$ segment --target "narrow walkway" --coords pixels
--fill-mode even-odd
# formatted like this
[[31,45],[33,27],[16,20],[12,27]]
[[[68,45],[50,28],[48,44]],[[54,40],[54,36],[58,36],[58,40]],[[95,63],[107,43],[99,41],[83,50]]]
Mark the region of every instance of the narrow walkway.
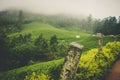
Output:
[[113,68],[110,73],[107,79],[108,80],[120,80],[120,60],[118,61],[114,64]]

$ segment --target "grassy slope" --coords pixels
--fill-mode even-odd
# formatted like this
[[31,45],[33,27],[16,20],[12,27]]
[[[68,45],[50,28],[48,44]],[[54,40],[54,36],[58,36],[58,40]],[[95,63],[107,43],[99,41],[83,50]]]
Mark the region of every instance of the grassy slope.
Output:
[[26,24],[24,26],[22,32],[15,33],[10,36],[13,36],[21,33],[22,34],[28,33],[32,33],[33,39],[37,37],[38,35],[42,33],[46,38],[50,38],[52,35],[56,34],[58,38],[66,38],[64,39],[71,38],[76,38],[74,37],[78,34],[79,35],[81,35],[81,37],[86,36],[88,36],[88,34],[83,33],[76,31],[78,32],[74,31],[70,31],[63,29],[59,29],[47,24],[43,24],[38,22],[32,22],[34,23]]
[[58,66],[59,68],[61,64],[62,66],[63,60],[64,59],[58,59],[60,60],[56,60],[45,62],[40,63],[29,66],[27,66],[19,68],[12,70],[6,72],[0,73],[0,80],[23,80],[27,74],[31,74],[33,72],[41,73],[41,72],[45,74],[49,74],[52,72],[50,71],[56,68],[58,69]]
[[[97,39],[96,37],[92,37],[92,35],[86,33],[75,31],[71,31],[63,29],[59,29],[47,24],[43,24],[36,22],[32,22],[34,23],[26,24],[24,26],[24,30],[23,28],[22,32],[15,33],[10,35],[11,37],[14,36],[18,35],[19,34],[23,34],[30,33],[32,34],[32,38],[35,39],[37,36],[38,38],[38,35],[42,33],[45,38],[49,39],[50,37],[51,36],[55,34],[56,34],[59,40],[65,40],[69,45],[69,43],[74,41],[80,43],[84,45],[85,49],[86,50],[90,49],[94,47],[97,47]],[[0,73],[0,80],[17,80],[15,79],[14,78],[19,78],[19,77],[23,78],[25,75],[27,73],[35,71],[42,72],[40,71],[44,72],[48,71],[49,73],[50,68],[54,68],[54,66],[58,65],[64,61],[62,60],[55,60],[53,61],[45,62],[37,64],[31,66],[27,66],[20,68],[12,70],[11,70],[7,72]],[[113,39],[109,37],[105,37],[103,40],[104,44],[110,41],[113,41]],[[79,39],[75,38],[76,35],[80,35],[80,38]],[[18,80],[20,79],[16,79]]]
[[[26,24],[24,26],[22,32],[18,32],[10,35],[11,36],[15,36],[19,34],[24,34],[31,33],[32,34],[32,38],[35,39],[36,38],[41,34],[43,34],[43,37],[47,38],[45,39],[50,39],[51,36],[56,35],[57,35],[58,40],[63,40],[68,44],[72,42],[77,42],[81,43],[85,41],[83,40],[87,38],[85,37],[89,37],[91,35],[89,34],[78,31],[74,31],[63,29],[56,28],[53,26],[46,24],[39,23],[37,22],[32,22],[34,23]],[[80,38],[78,39],[77,40],[76,35],[80,35]]]
[[[56,28],[55,27],[48,24],[44,24],[37,22],[32,22],[34,23],[26,24],[24,26],[22,32],[18,32],[10,35],[11,36],[15,36],[19,34],[25,34],[30,33],[32,34],[32,38],[34,39],[36,38],[41,34],[43,34],[43,37],[47,38],[45,39],[50,39],[51,36],[56,35],[57,35],[58,40],[64,40],[66,44],[67,43],[68,44],[72,42],[77,42],[85,46],[85,49],[83,50],[88,50],[92,48],[97,47],[97,37],[92,37],[92,35],[87,33],[85,33],[81,30],[82,31],[76,30],[77,31],[73,30],[69,30]],[[110,40],[106,38],[105,39],[104,41],[105,43],[109,41],[113,41],[114,40],[110,38]],[[80,38],[78,39],[77,40],[76,35],[80,35]]]

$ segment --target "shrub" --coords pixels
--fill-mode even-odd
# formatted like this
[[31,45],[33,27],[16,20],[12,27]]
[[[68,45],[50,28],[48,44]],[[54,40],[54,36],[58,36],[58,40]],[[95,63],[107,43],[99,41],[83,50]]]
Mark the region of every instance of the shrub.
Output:
[[[107,44],[105,45],[107,46],[104,46],[102,51],[98,53],[98,50],[97,49],[93,49],[89,51],[88,52],[88,53],[82,56],[79,64],[78,70],[76,76],[76,80],[81,80],[79,79],[84,80],[103,80],[108,73],[110,68],[111,68],[113,63],[117,60],[118,60],[118,56],[120,56],[120,42],[111,42]],[[97,54],[95,57],[96,52]]]
[[25,76],[25,79],[23,80],[50,80],[50,76],[46,75],[42,73],[43,74],[38,75],[34,72],[30,75]]

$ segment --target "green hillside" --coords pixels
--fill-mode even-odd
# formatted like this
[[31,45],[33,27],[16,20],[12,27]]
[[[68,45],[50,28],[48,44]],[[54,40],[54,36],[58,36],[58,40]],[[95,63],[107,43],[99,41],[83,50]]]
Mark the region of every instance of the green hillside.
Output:
[[[28,75],[32,73],[33,72],[37,72],[38,74],[41,73],[47,74],[51,74],[51,76],[53,76],[58,75],[55,77],[60,76],[57,74],[59,74],[61,68],[62,62],[63,64],[63,59],[58,59],[60,60],[56,60],[45,62],[40,63],[29,66],[27,66],[19,68],[12,70],[6,72],[0,73],[0,80],[23,80],[25,77],[25,75]],[[52,72],[55,71],[54,73]]]
[[[89,64],[97,51],[97,48],[89,50],[87,55],[82,55],[81,57],[80,64],[79,64],[77,73],[76,78],[75,80],[79,80],[80,79],[84,80],[88,79],[91,80],[95,79],[96,80],[100,80],[105,76],[107,75],[110,69],[114,62],[115,61],[119,59],[119,57],[120,53],[119,55],[120,49],[119,51],[120,46],[120,42],[112,42],[107,44],[105,44],[107,45],[103,47],[103,52],[99,52],[101,53],[96,55],[98,56],[93,61],[89,67],[89,69],[88,66]],[[58,80],[60,73],[61,68],[63,63],[63,59],[58,59],[60,60],[56,60],[45,62],[43,62],[29,66],[27,66],[15,69],[5,72],[1,72],[0,75],[0,80],[21,80],[25,79],[26,74],[27,75],[32,75],[30,74],[34,72],[37,74],[35,75],[40,75],[40,73],[43,73],[47,75],[52,76],[53,79],[54,77],[54,80]],[[85,70],[88,68],[88,72],[86,74]]]
[[55,34],[59,37],[57,38],[66,38],[64,39],[71,38],[75,38],[76,35],[80,35],[81,37],[82,38],[90,35],[88,34],[86,34],[82,32],[75,31],[71,31],[63,29],[55,28],[55,27],[48,24],[45,24],[37,22],[33,22],[29,24],[25,24],[23,27],[23,30],[20,32],[15,33],[9,36],[13,36],[19,34],[32,33],[33,37],[34,38],[38,36],[38,35],[42,33],[46,38],[48,38],[53,35]]
[[[56,14],[50,15],[39,13],[35,13],[28,10],[20,10],[16,8],[15,10],[9,9],[4,10],[4,9],[0,11],[0,80],[59,80],[61,69],[64,63],[64,57],[66,61],[70,59],[70,61],[66,63],[68,63],[68,66],[65,65],[66,70],[67,68],[67,73],[62,73],[66,75],[65,76],[70,74],[76,70],[72,67],[75,67],[76,64],[77,69],[74,80],[107,80],[105,79],[113,65],[115,61],[120,60],[120,18],[116,18],[115,16],[110,16],[102,19],[96,18],[93,17],[92,14],[87,16],[88,15],[81,16],[83,15],[78,16],[65,14]],[[80,56],[76,54],[80,53],[74,50],[77,50],[72,47],[72,49],[70,44],[75,42],[76,44],[77,42],[77,46],[75,47],[79,47],[78,44],[82,45],[83,45],[83,49],[81,55],[80,61],[77,61],[77,60]],[[74,62],[72,62],[72,60],[79,62],[78,65]],[[104,34],[99,36],[98,33]],[[70,64],[69,62],[71,62],[75,65]],[[73,80],[73,78],[69,77],[69,78]],[[65,55],[69,55],[68,57]],[[73,51],[70,50],[73,49]]]
[[[64,29],[58,28],[57,28],[48,24],[45,24],[37,22],[33,22],[29,24],[26,24],[23,26],[23,30],[20,32],[14,33],[8,36],[11,36],[9,37],[17,36],[19,34],[24,34],[31,33],[32,35],[32,39],[34,39],[40,35],[41,34],[43,34],[43,37],[47,39],[50,39],[51,36],[56,35],[58,39],[58,40],[62,41],[61,40],[68,44],[72,42],[76,42],[80,43],[85,46],[85,49],[83,50],[88,50],[92,48],[97,47],[97,43],[98,39],[96,36],[92,36],[92,34],[89,34],[82,31],[82,30],[80,31],[76,30],[78,31],[74,30],[69,30],[62,28]],[[104,44],[105,44],[110,41],[114,41],[114,38],[108,37],[104,37],[103,45]],[[76,38],[76,35],[79,35],[80,37],[81,38]]]
[[[98,39],[96,36],[92,36],[92,34],[89,34],[82,31],[69,30],[62,28],[64,29],[58,28],[57,28],[48,24],[45,24],[37,22],[33,22],[29,24],[24,24],[23,26],[23,30],[20,32],[13,33],[8,36],[11,38],[15,36],[18,36],[20,34],[28,34],[28,33],[32,34],[32,38],[33,42],[40,34],[43,34],[43,37],[49,40],[50,40],[51,36],[56,35],[58,39],[59,42],[64,41],[64,43],[68,45],[69,44],[72,42],[77,42],[83,45],[84,45],[84,51],[86,51],[91,49],[95,47],[97,47]],[[15,69],[5,72],[1,72],[0,75],[0,80],[17,80],[24,79],[25,77],[25,75],[29,75],[33,72],[35,71],[37,74],[41,73],[48,74],[53,77],[57,78],[59,75],[62,63],[63,63],[63,59],[59,59],[61,60],[56,60],[45,62],[43,62],[29,66],[27,66]],[[17,47],[15,46],[16,51],[19,51],[17,52],[16,53],[20,52],[19,53],[18,56],[25,50],[26,51],[30,49],[33,49],[34,47],[33,43],[29,42],[28,43],[17,45]],[[114,38],[108,37],[110,36],[105,36],[103,39],[103,45],[107,43],[107,42],[114,41]],[[79,35],[80,37],[81,38],[76,38],[76,35]],[[23,57],[21,56],[23,58],[26,53],[24,54],[23,53]],[[27,53],[31,53],[34,54],[31,52],[27,52]],[[86,52],[83,52],[83,53],[84,54]],[[6,75],[5,76],[5,77],[2,76]],[[25,58],[26,60],[26,57]]]
[[[58,39],[58,40],[62,41],[61,40],[68,44],[72,42],[77,42],[81,43],[85,41],[82,41],[89,37],[92,35],[85,33],[84,33],[80,31],[76,31],[72,30],[74,31],[64,29],[60,29],[55,27],[48,24],[45,24],[37,22],[32,22],[34,23],[26,24],[23,26],[23,30],[20,32],[14,33],[10,35],[10,37],[17,36],[19,34],[24,34],[31,33],[32,34],[32,38],[33,40],[39,36],[41,34],[43,34],[43,37],[47,39],[50,39],[51,36],[56,35]],[[81,38],[76,38],[76,35],[79,35],[80,37]]]

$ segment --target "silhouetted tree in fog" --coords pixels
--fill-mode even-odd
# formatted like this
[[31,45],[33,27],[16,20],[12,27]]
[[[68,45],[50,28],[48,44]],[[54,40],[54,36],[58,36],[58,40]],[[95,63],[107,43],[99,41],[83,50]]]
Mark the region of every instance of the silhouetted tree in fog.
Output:
[[24,20],[23,22],[24,19],[23,12],[24,11],[20,10],[18,16],[18,20],[16,26],[19,31],[20,29],[21,31],[22,27]]

